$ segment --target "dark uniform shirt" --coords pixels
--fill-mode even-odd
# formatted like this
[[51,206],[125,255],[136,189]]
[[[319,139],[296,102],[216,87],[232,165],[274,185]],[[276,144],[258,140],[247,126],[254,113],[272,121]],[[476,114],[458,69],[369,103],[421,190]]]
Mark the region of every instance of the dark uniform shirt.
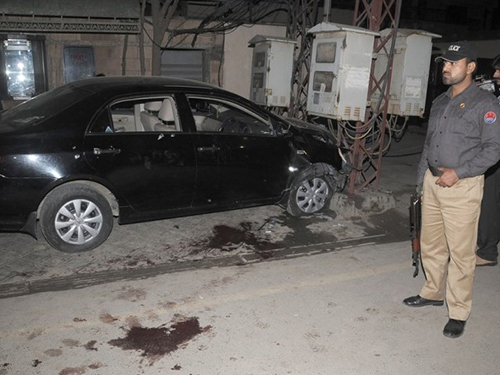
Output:
[[434,100],[430,113],[427,133],[421,158],[418,169],[417,183],[422,185],[425,173],[429,166],[453,168],[460,179],[481,175],[491,166],[495,164],[500,158],[500,107],[495,97],[492,93],[479,89],[475,84],[471,84],[461,93],[455,97],[451,98],[451,87],[444,93],[439,96]]

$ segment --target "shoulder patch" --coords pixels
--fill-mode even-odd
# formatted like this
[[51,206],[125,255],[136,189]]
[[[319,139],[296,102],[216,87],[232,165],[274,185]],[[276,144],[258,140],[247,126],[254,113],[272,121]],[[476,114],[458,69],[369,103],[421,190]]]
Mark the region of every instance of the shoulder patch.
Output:
[[492,124],[496,121],[497,117],[496,113],[492,111],[488,111],[484,116],[484,122],[488,124]]

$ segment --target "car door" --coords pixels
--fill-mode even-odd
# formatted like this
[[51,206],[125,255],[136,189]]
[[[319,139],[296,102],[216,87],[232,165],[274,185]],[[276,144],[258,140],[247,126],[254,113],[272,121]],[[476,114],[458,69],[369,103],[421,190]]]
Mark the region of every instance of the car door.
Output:
[[[184,132],[177,111],[175,95],[159,97],[122,99],[112,103],[101,112],[85,137],[85,156],[89,164],[95,169],[98,176],[106,181],[115,189],[114,193],[125,199],[121,204],[130,206],[134,211],[126,221],[134,221],[134,216],[140,218],[170,216],[166,211],[189,209],[193,201],[196,176],[196,162],[191,132]],[[168,119],[162,118],[162,111],[166,104],[170,105],[167,115]],[[157,111],[146,111],[147,107]]]
[[195,205],[218,205],[222,207],[231,207],[255,204],[261,202],[274,202],[281,196],[286,186],[289,174],[290,147],[288,138],[277,136],[268,120],[259,115],[250,108],[232,102],[224,98],[206,97],[198,95],[187,95],[196,127],[196,134],[193,139],[198,163],[198,186],[195,198]]

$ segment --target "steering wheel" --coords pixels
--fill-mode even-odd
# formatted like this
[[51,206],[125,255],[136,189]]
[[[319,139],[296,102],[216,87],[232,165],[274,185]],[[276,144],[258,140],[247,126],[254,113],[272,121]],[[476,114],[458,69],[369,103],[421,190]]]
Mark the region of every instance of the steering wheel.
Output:
[[250,133],[250,129],[249,129],[248,125],[238,120],[237,118],[233,117],[229,117],[223,121],[218,131],[222,132],[235,133]]

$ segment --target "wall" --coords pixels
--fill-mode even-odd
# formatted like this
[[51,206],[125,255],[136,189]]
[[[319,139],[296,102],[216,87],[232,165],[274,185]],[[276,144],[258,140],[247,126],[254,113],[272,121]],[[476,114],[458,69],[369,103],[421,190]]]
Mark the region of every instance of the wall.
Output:
[[[47,69],[49,88],[53,88],[64,84],[63,47],[68,46],[92,46],[94,50],[94,55],[96,70],[96,74],[102,73],[108,76],[122,76],[122,57],[126,35],[96,34],[46,34]],[[222,84],[223,79],[220,68],[223,48],[223,38],[221,34],[208,33],[199,35],[194,46],[192,46],[193,36],[179,35],[170,40],[167,32],[162,45],[170,48],[201,49],[205,50],[207,59],[206,66],[209,82],[215,85]],[[140,75],[139,39],[138,35],[129,35],[127,45],[125,75]],[[146,76],[151,75],[152,43],[148,36],[153,36],[151,25],[146,25],[147,32],[144,37],[145,51],[145,60]],[[187,20],[183,18],[173,19],[170,28],[175,30],[196,28],[200,21]]]
[[[122,76],[122,56],[126,35],[96,34],[64,34],[46,34],[46,44],[47,68],[49,88],[53,88],[65,84],[64,75],[63,48],[67,46],[92,46],[94,51],[94,57],[96,70],[96,74],[100,73],[111,76]],[[138,39],[138,35],[129,35],[128,39],[125,71],[126,75],[140,75],[140,69]],[[145,58],[147,74],[151,75],[151,52],[150,43],[147,43],[148,47],[145,50]]]

